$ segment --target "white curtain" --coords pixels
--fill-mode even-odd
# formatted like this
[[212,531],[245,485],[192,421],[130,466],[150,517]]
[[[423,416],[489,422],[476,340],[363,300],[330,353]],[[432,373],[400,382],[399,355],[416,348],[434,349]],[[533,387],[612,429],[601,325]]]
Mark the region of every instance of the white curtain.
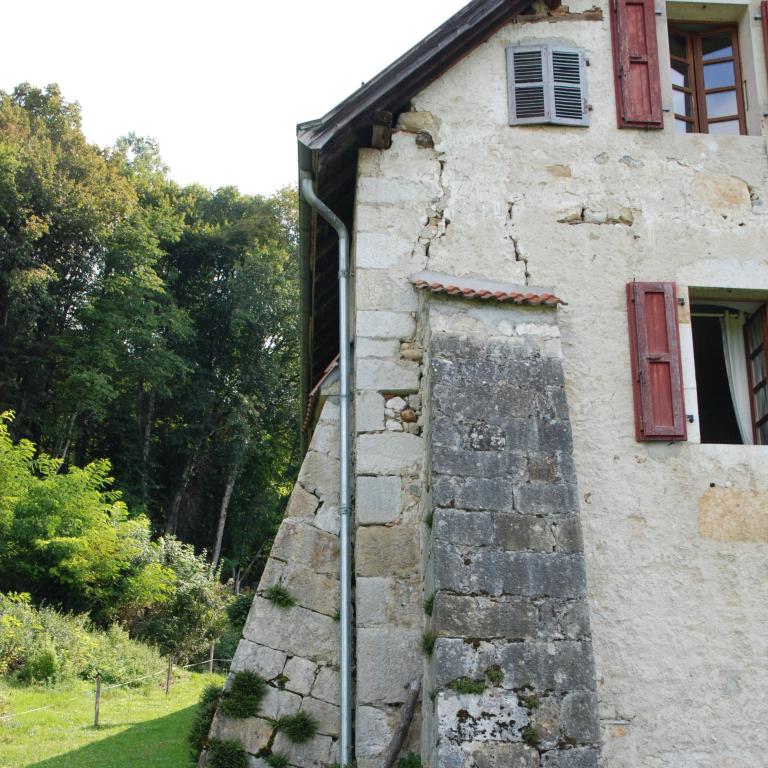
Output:
[[725,362],[731,396],[740,434],[744,445],[753,445],[753,439],[747,365],[743,332],[743,328],[746,317],[743,313],[734,314],[727,311],[721,318],[721,327]]

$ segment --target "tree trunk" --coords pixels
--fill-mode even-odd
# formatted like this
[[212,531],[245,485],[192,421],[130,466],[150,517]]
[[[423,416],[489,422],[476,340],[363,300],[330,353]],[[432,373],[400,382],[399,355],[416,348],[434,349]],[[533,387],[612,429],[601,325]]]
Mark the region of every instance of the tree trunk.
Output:
[[78,415],[78,411],[75,411],[70,419],[65,440],[64,445],[61,451],[61,464],[59,471],[63,469],[69,449],[71,444],[72,436],[76,420]]
[[221,553],[221,548],[228,510],[235,484],[237,476],[239,462],[233,459],[228,475],[220,507],[218,523],[212,555],[212,567],[216,569]]
[[171,535],[175,535],[178,527],[180,506],[196,465],[201,447],[204,437],[201,437],[196,444],[185,465],[179,486],[170,506],[166,524],[165,533]]
[[152,389],[150,393],[149,400],[147,405],[145,421],[142,433],[141,456],[141,491],[142,501],[145,506],[148,504],[149,470],[148,464],[149,460],[150,445],[156,399],[156,390]]

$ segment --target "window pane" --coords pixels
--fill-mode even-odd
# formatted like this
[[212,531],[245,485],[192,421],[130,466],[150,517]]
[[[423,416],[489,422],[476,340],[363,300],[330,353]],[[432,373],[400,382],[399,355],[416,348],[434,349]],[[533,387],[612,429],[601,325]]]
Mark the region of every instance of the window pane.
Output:
[[735,74],[733,62],[723,62],[715,64],[708,64],[703,66],[705,89],[731,86],[735,86]]
[[[690,116],[692,115],[692,102],[690,94],[681,91],[673,90],[673,101],[675,114]],[[724,116],[732,113],[725,113]]]
[[761,323],[754,314],[748,323],[750,347],[749,351],[752,352],[762,343]]
[[710,134],[721,134],[740,135],[740,126],[738,120],[732,120],[715,123],[711,123],[707,126]]
[[768,444],[768,421],[758,428],[758,444],[763,445]]
[[765,378],[764,354],[762,350],[752,361],[752,378],[753,386],[755,386]]
[[690,87],[689,66],[683,62],[675,61],[671,61],[671,76],[673,85],[676,85],[684,87]]
[[679,119],[675,119],[675,131],[678,133],[689,133],[693,132],[693,124],[683,120]]
[[755,411],[756,421],[765,416],[768,411],[768,392],[765,387],[760,388],[755,395]]
[[702,51],[704,61],[733,56],[733,50],[731,36],[728,32],[724,34],[702,37]]
[[706,96],[707,116],[710,118],[722,117],[734,115],[738,115],[736,91],[726,91],[717,93],[709,94]]
[[687,58],[687,41],[685,36],[674,34],[670,34],[669,41],[671,55],[677,56],[681,58]]

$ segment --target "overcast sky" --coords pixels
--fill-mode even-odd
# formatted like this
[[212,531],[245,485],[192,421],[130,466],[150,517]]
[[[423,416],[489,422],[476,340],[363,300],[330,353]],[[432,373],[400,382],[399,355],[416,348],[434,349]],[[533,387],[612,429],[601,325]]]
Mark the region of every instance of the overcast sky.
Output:
[[174,179],[182,183],[199,182],[212,188],[232,183],[247,193],[267,193],[296,180],[295,124],[319,117],[462,7],[468,0],[442,0],[438,3],[391,0],[384,4],[370,0],[138,0],[127,3],[111,0],[11,0],[2,3],[3,40],[0,49],[0,89],[8,91],[23,80],[39,86],[57,81],[67,99],[81,103],[85,136],[101,146],[130,131],[156,138]]

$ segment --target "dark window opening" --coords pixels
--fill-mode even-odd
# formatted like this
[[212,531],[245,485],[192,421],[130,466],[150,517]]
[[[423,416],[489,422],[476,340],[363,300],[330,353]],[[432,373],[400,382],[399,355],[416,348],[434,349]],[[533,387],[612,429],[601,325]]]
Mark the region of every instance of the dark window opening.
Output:
[[739,430],[730,390],[724,352],[720,320],[717,316],[700,315],[692,314],[692,326],[699,418],[699,425],[702,443],[743,444]]

